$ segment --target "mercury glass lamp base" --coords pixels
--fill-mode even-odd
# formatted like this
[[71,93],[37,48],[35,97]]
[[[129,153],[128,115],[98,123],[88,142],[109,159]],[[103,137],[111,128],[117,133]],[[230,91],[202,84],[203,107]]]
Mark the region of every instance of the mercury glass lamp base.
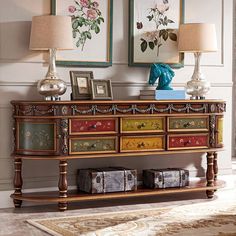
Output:
[[59,96],[64,94],[66,92],[67,86],[65,82],[59,78],[59,77],[56,71],[56,62],[55,64],[56,58],[56,49],[54,48],[50,49],[49,50],[49,55],[50,57],[48,71],[44,79],[43,79],[38,82],[37,89],[39,93],[39,94],[43,95],[46,101],[55,101],[60,100],[60,97]]
[[194,100],[194,99],[198,100],[199,99],[205,99],[205,95],[207,94],[210,89],[210,83],[204,79],[202,80],[196,80],[192,79],[191,81],[187,82],[186,87],[186,93],[191,96],[190,99]]
[[201,52],[196,52],[194,53],[195,63],[194,72],[190,81],[188,81],[185,87],[186,91],[187,94],[191,96],[190,99],[195,100],[201,99],[205,99],[205,95],[209,92],[210,88],[210,84],[207,80],[206,82],[204,75],[201,72],[200,64]]
[[206,98],[202,96],[191,96],[190,99],[193,100],[204,100]]
[[59,96],[46,96],[44,99],[47,101],[60,101],[61,100]]
[[66,84],[63,80],[54,78],[46,78],[44,79],[39,81],[37,87],[39,94],[43,95],[45,100],[48,101],[55,101],[60,100],[60,98],[59,96],[65,93],[66,89]]

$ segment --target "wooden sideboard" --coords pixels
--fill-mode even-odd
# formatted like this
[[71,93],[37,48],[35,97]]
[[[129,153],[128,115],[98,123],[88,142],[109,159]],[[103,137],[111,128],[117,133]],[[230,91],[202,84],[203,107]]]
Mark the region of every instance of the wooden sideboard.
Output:
[[[220,100],[198,100],[148,101],[136,100],[134,101],[58,101],[54,102],[46,101],[12,101],[14,124],[13,128],[15,145],[13,154],[15,161],[15,172],[14,183],[15,191],[11,196],[14,201],[15,207],[21,207],[22,201],[49,202],[54,202],[58,204],[60,210],[66,210],[68,202],[75,201],[143,196],[148,196],[161,194],[181,192],[200,191],[206,190],[208,198],[212,198],[215,190],[223,184],[217,178],[217,152],[223,149],[223,114],[226,108],[225,102]],[[140,156],[161,154],[194,153],[207,153],[206,181],[191,182],[188,187],[180,188],[152,190],[141,187],[136,191],[127,193],[114,193],[100,194],[72,193],[68,192],[67,175],[67,162],[72,159],[127,156]],[[22,161],[28,159],[35,160],[59,160],[59,173],[58,192],[50,194],[22,193]]]

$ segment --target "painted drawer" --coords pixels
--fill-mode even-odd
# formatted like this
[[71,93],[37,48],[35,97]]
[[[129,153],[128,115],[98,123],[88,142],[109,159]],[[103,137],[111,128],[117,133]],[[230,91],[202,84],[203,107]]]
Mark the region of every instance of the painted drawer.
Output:
[[165,121],[163,117],[152,117],[146,118],[142,117],[138,118],[138,117],[136,118],[121,118],[121,129],[120,129],[122,133],[126,133],[145,132],[164,132],[165,126]]
[[168,135],[168,142],[167,149],[169,150],[184,149],[188,149],[195,148],[193,149],[200,148],[208,148],[209,144],[209,138],[208,134],[190,134],[186,135]]
[[164,150],[165,144],[165,140],[163,135],[158,135],[152,136],[148,135],[150,136],[138,136],[140,137],[134,136],[127,136],[121,137],[120,146],[120,151],[123,152],[134,152],[147,151],[151,151]]
[[208,131],[209,127],[209,123],[208,116],[195,116],[193,117],[168,117],[168,131]]
[[115,137],[89,137],[85,138],[71,138],[69,141],[69,154],[81,154],[100,153],[113,153],[117,152],[117,138]]
[[117,119],[115,118],[89,118],[85,119],[70,119],[69,125],[70,129],[70,134],[72,135],[89,134],[93,133],[94,134],[105,134],[116,133],[117,131]]
[[49,121],[45,122],[45,121],[22,120],[21,120],[17,120],[16,147],[16,153],[20,154],[43,155],[47,155],[51,154],[52,155],[57,153],[57,147],[58,141],[56,137],[57,135],[57,125],[56,121]]
[[223,116],[218,116],[216,119],[216,144],[217,147],[223,147],[223,124],[224,120]]

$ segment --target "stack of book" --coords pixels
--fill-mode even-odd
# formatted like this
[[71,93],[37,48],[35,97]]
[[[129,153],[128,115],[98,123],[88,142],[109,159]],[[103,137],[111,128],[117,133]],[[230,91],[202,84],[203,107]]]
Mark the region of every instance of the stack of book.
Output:
[[143,89],[145,90],[140,90],[140,94],[139,98],[142,100],[178,100],[185,99],[185,90],[159,90]]
[[155,98],[156,90],[154,89],[143,89],[145,90],[140,90],[140,94],[139,98],[142,100],[155,100]]

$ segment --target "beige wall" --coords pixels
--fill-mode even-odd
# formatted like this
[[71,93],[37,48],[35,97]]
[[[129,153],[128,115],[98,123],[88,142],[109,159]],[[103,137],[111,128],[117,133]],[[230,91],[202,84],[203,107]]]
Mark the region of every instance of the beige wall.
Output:
[[[7,195],[3,195],[5,190],[12,190],[13,166],[12,158],[10,156],[12,146],[11,125],[11,108],[9,102],[14,99],[42,99],[37,95],[35,83],[45,75],[47,68],[43,61],[45,56],[28,50],[30,27],[30,22],[33,15],[49,14],[50,10],[50,0],[10,0],[6,1],[0,0],[0,135],[0,200],[6,196],[4,207],[9,203]],[[231,157],[232,105],[232,22],[233,0],[185,0],[186,4],[185,13],[186,22],[216,22],[217,28],[219,51],[215,54],[203,54],[203,64],[202,68],[207,78],[212,84],[212,88],[208,97],[227,100],[227,110],[225,118],[225,129],[224,133],[225,143],[225,151],[220,153],[219,162],[220,174],[231,174]],[[115,99],[137,98],[140,89],[145,86],[149,72],[149,68],[131,68],[127,66],[128,58],[128,0],[114,0],[113,31],[113,66],[108,68],[93,68],[95,79],[112,79]],[[122,165],[139,169],[153,167],[180,167],[189,168],[192,176],[198,175],[203,176],[206,164],[205,157],[200,155],[185,155],[174,156],[160,156],[99,159],[93,160],[77,160],[69,162],[69,176],[70,184],[74,186],[75,172],[77,168],[96,166]],[[23,174],[25,182],[24,188],[36,188],[57,186],[58,169],[56,161],[24,161]],[[191,77],[193,70],[192,55],[186,55],[185,67],[175,71],[176,75],[173,81],[174,87],[183,87],[184,83]],[[69,83],[69,72],[72,68],[58,68],[61,77]],[[69,99],[70,87],[63,97],[63,99]],[[91,68],[82,68],[82,70],[91,70]],[[81,70],[81,68],[73,68],[73,70]]]

